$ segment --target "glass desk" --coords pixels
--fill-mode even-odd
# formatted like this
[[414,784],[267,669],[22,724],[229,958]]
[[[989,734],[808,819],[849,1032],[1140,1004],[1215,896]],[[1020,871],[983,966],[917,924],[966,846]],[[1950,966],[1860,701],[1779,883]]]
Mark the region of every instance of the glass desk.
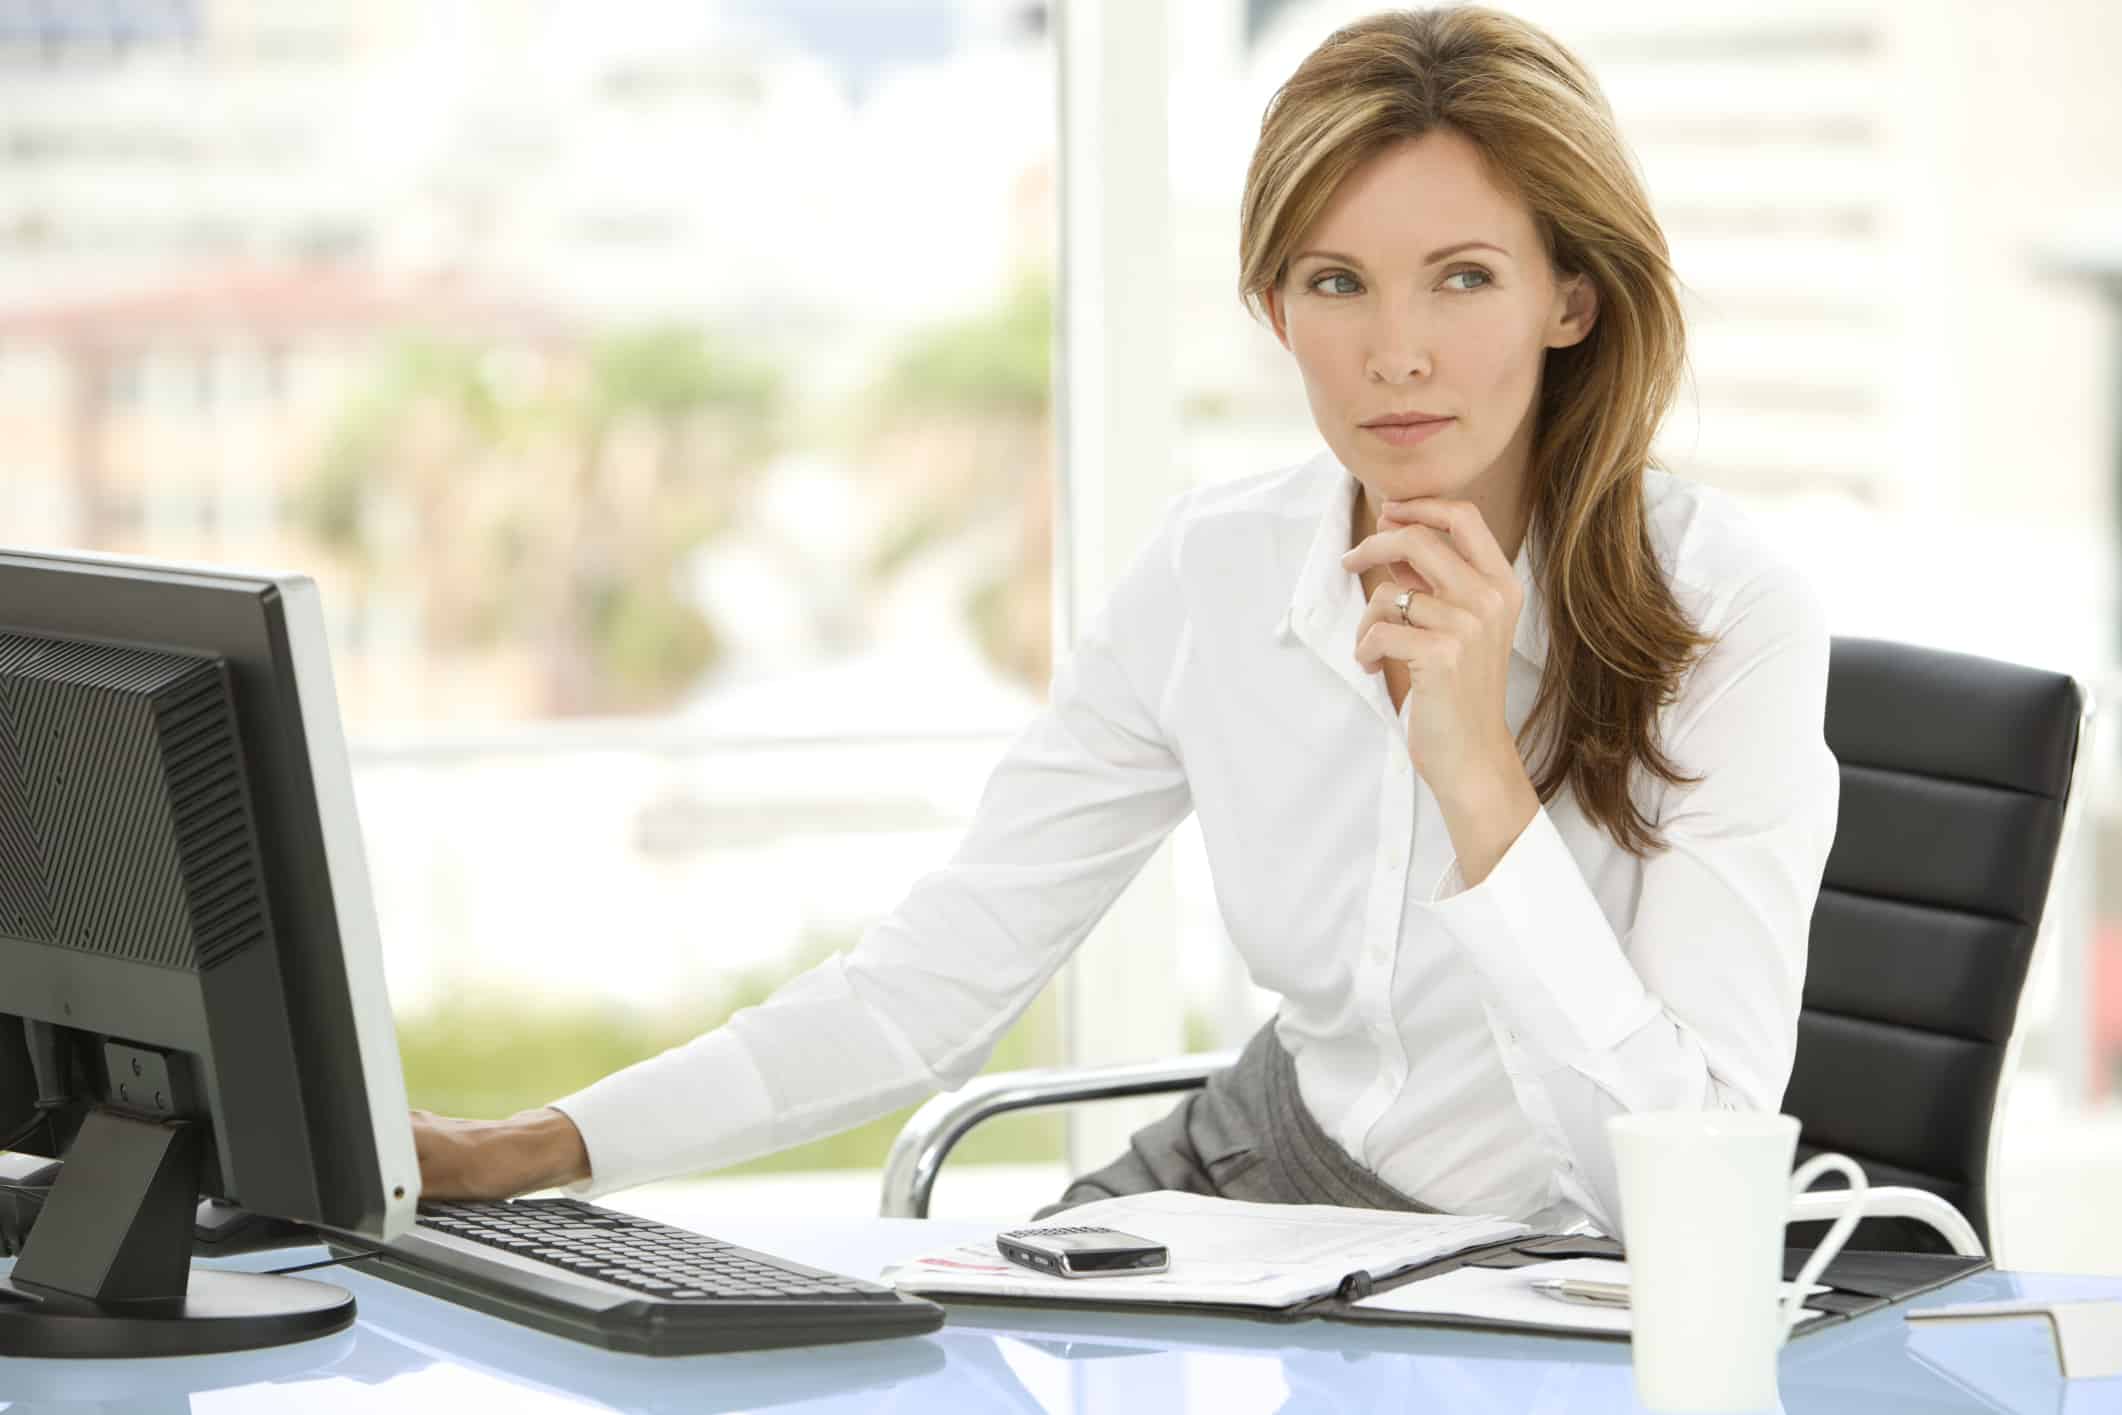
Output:
[[[314,1273],[354,1291],[361,1315],[354,1329],[310,1344],[231,1356],[91,1363],[0,1359],[0,1415],[158,1415],[305,1412],[482,1415],[489,1411],[800,1412],[888,1415],[982,1412],[1325,1415],[1329,1412],[1636,1412],[1625,1344],[1406,1327],[1374,1328],[1335,1323],[954,1307],[945,1329],[928,1337],[786,1351],[659,1359],[614,1354],[508,1324],[362,1275],[357,1266]],[[1783,1352],[1780,1380],[1784,1413],[2122,1412],[2122,1378],[2066,1383],[2061,1377],[2044,1321],[1907,1325],[1895,1306],[1799,1341]],[[964,1221],[735,1219],[703,1225],[720,1237],[864,1277],[917,1252],[990,1233],[996,1225]],[[2007,1298],[2122,1298],[2122,1279],[1986,1272],[1915,1300],[1910,1306]],[[319,1249],[295,1249],[221,1262],[262,1271],[324,1256]]]

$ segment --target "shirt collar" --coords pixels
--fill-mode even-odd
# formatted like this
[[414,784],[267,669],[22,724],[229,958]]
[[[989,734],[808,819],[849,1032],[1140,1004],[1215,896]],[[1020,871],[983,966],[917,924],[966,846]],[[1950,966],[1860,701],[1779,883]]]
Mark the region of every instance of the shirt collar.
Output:
[[[1352,622],[1363,612],[1360,577],[1342,567],[1341,558],[1350,547],[1350,526],[1360,483],[1329,454],[1322,459],[1323,505],[1280,628],[1286,636],[1306,626],[1324,626],[1342,617]],[[1522,589],[1522,605],[1514,632],[1512,651],[1536,668],[1544,664],[1548,639],[1547,608],[1538,587],[1543,560],[1536,536],[1529,531],[1512,565]]]

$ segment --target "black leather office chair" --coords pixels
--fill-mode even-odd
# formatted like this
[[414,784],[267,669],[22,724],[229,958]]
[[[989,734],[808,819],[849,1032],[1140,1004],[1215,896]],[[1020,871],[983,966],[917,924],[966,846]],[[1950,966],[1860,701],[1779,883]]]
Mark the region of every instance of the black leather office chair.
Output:
[[[1838,638],[1832,645],[1825,736],[1842,769],[1837,832],[1813,918],[1796,1059],[1783,1110],[1801,1119],[1800,1157],[1835,1149],[1860,1161],[1874,1186],[1873,1202],[1848,1247],[1916,1251],[1986,1251],[1991,1227],[1989,1179],[2000,1087],[2013,1053],[2014,1026],[2063,832],[2091,699],[2069,675],[1886,641]],[[1237,1057],[1225,1050],[1134,1065],[1018,1071],[985,1076],[929,1101],[905,1125],[886,1164],[882,1209],[885,1216],[925,1216],[937,1170],[953,1144],[977,1123],[1010,1110],[1193,1089]],[[1801,1223],[1792,1228],[1792,1244],[1811,1243],[1825,1225]]]
[[[2090,700],[2071,677],[2021,666],[1881,641],[1837,640],[1832,650],[1826,736],[1842,767],[1838,829],[1813,917],[1798,1047],[1783,1109],[1802,1120],[1800,1156],[1837,1149],[1859,1160],[1871,1182],[1926,1190],[1955,1205],[1989,1246],[1994,1122],[2017,1016],[2062,834]],[[1934,1251],[1942,1247],[1935,1232],[1903,1219],[1867,1219],[1852,1236],[1849,1247]],[[1800,1225],[1791,1242],[1811,1242],[1811,1225]]]

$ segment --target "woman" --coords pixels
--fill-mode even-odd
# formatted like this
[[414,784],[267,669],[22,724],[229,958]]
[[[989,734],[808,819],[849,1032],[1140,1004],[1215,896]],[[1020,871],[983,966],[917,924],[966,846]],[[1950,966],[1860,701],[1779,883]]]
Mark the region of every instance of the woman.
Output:
[[1663,238],[1595,80],[1537,28],[1490,10],[1387,12],[1342,29],[1309,56],[1269,104],[1242,201],[1241,292],[1294,357],[1327,450],[1308,463],[1183,495],[1056,678],[1049,706],[999,764],[959,853],[860,941],[714,1032],[509,1122],[417,1121],[430,1193],[499,1194],[560,1182],[589,1193],[737,1160],[841,1129],[967,1079],[1173,825],[1196,808],[1228,931],[1254,978],[1283,1002],[1240,1061],[1047,1208],[1167,1186],[1252,1199],[1503,1214],[1545,1227],[1616,1226],[1605,1118],[1641,1108],[1777,1108],[1792,1063],[1810,914],[1834,831],[1839,775],[1822,737],[1828,636],[1817,600],[1721,496],[1650,468],[1648,449],[1683,367],[1683,320]]

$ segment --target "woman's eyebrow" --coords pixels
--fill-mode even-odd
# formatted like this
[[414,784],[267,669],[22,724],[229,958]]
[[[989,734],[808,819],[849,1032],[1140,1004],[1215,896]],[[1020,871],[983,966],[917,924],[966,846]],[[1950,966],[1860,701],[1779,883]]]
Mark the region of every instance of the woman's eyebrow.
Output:
[[[1424,259],[1424,264],[1434,264],[1462,251],[1478,248],[1492,250],[1509,258],[1510,252],[1498,245],[1482,240],[1469,240],[1438,248],[1430,252]],[[1292,263],[1308,258],[1316,257],[1359,267],[1362,263],[1353,256],[1338,252],[1314,249],[1301,252],[1291,258]]]

